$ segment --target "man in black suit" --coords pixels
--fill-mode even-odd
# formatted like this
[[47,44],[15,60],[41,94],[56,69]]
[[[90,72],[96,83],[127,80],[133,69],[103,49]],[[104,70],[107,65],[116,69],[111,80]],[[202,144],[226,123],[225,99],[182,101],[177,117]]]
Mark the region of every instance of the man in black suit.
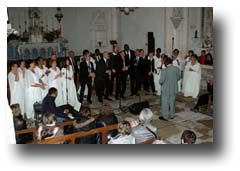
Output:
[[98,101],[102,103],[103,101],[103,95],[106,100],[111,100],[109,101],[113,100],[109,98],[109,90],[111,75],[111,70],[112,70],[110,66],[109,56],[108,52],[105,51],[103,54],[103,58],[99,60],[99,61],[96,65],[96,79],[95,77],[96,92],[98,97]]
[[116,88],[115,97],[118,101],[119,97],[120,94],[121,98],[124,98],[124,96],[126,89],[126,82],[128,74],[129,64],[129,59],[127,55],[126,57],[125,51],[121,51],[120,54],[120,56],[117,56],[115,60],[114,67],[116,71]]
[[114,45],[113,47],[113,51],[111,55],[110,56],[110,67],[112,68],[111,75],[110,86],[109,90],[109,94],[112,95],[113,93],[114,81],[116,77],[116,72],[114,68],[115,59],[119,56],[119,50],[118,46]]
[[146,75],[147,81],[151,87],[152,91],[152,93],[155,93],[156,92],[155,88],[154,79],[153,75],[155,71],[155,61],[153,57],[154,56],[154,52],[149,52],[148,58],[146,60]]
[[91,99],[92,89],[92,78],[96,77],[95,76],[95,72],[93,63],[90,60],[90,54],[88,50],[84,50],[83,53],[84,60],[80,63],[80,83],[81,87],[80,94],[80,100],[81,104],[83,102],[83,98],[86,84],[88,88],[88,90],[87,100],[90,104],[92,103]]
[[95,49],[95,53],[94,53],[93,57],[96,62],[96,63],[100,61],[102,58],[102,54],[101,54],[99,49]]
[[[145,85],[144,83],[145,79],[145,64],[144,55],[144,51],[145,50],[141,49],[139,51],[139,56],[136,57],[136,67],[137,71],[136,80],[137,84],[136,89],[137,93],[136,91],[136,95],[140,95],[138,93],[138,91],[141,91],[142,85]],[[144,87],[145,90],[145,86]]]
[[74,81],[76,88],[77,91],[79,87],[79,83],[78,76],[79,68],[77,64],[77,62],[75,58],[75,54],[74,51],[69,51],[69,60],[73,70],[74,76]]
[[134,66],[136,62],[136,58],[135,53],[134,51],[130,49],[128,44],[125,44],[124,47],[124,49],[126,56],[129,60],[129,71],[130,79],[131,91],[131,95],[132,97],[135,93],[136,95],[136,89],[135,91],[136,85],[136,73],[135,66]]

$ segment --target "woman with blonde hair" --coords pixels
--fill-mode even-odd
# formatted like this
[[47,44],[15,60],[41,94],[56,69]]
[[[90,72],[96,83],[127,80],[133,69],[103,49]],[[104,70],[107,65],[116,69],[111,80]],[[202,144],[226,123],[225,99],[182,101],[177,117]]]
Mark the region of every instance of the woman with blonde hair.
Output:
[[119,134],[113,138],[110,138],[109,142],[107,143],[110,144],[135,144],[135,139],[133,135],[132,137],[131,131],[132,133],[132,129],[130,123],[127,121],[123,121],[118,124],[118,130]]

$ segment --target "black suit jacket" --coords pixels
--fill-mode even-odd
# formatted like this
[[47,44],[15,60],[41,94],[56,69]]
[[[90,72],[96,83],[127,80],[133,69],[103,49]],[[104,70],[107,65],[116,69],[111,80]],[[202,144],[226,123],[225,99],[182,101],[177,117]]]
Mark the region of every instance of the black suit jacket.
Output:
[[[83,82],[90,82],[88,81],[92,82],[92,77],[89,77],[89,73],[87,63],[85,60],[81,62],[80,65],[80,80],[81,84]],[[90,61],[89,60],[91,67],[91,72],[95,72],[93,63]]]
[[145,61],[144,57],[139,57],[139,61],[138,59],[136,69],[137,71],[136,76],[141,77],[143,77],[145,74],[145,69],[146,71],[145,66]]
[[106,72],[106,71],[111,69],[110,65],[110,61],[108,60],[105,62],[103,58],[96,64],[96,81],[99,80],[106,80],[104,79],[109,78],[109,76]]
[[79,72],[79,70],[76,59],[75,58],[71,59],[72,58],[68,57],[69,60],[71,65],[72,65],[72,66],[74,73],[74,74],[78,72]]
[[155,65],[155,61],[153,57],[152,61],[149,59],[146,60],[146,71],[147,75],[149,71],[150,72],[154,73]]
[[[123,73],[127,73],[128,71],[123,72],[122,70],[124,66],[123,64],[123,60],[121,56],[117,56],[115,59],[114,64],[114,68],[116,71],[116,75],[121,75]],[[128,56],[125,56],[125,66],[129,66],[129,60]]]
[[97,56],[100,56],[100,59],[102,59],[102,54],[97,55],[95,54],[94,53],[93,57],[96,62],[96,63],[100,61],[97,59]]
[[127,54],[125,50],[125,52],[127,57],[128,57],[129,61],[129,72],[131,75],[134,71],[135,66],[133,65],[136,63],[136,59],[135,52],[132,50],[130,50],[130,53],[131,57],[130,59],[128,52]]

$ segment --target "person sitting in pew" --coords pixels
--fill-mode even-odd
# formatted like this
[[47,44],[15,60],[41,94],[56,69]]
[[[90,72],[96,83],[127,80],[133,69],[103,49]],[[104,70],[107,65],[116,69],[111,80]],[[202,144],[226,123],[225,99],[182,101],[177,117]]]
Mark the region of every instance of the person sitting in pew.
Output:
[[[17,131],[27,129],[27,124],[23,117],[21,113],[20,105],[18,104],[14,104],[10,106],[12,111],[14,124],[15,131]],[[29,140],[33,139],[32,138],[32,135],[27,133],[28,134],[17,134],[15,135],[16,139],[16,143],[19,144],[25,144],[29,142]]]
[[37,139],[40,140],[44,140],[53,138],[65,135],[63,134],[63,130],[60,127],[56,126],[56,119],[55,114],[51,114],[47,113],[49,114],[45,114],[43,118],[43,125],[39,126],[38,130],[37,131]]
[[[94,117],[91,115],[91,111],[89,107],[85,106],[82,106],[80,111],[78,115],[75,117],[76,119],[73,123],[74,128],[74,132],[89,131],[96,128],[96,124],[95,121],[98,116]],[[76,143],[79,144],[96,144],[96,135],[89,135],[89,136],[78,138],[76,139]]]
[[70,113],[69,109],[63,109],[60,107],[56,107],[55,100],[57,96],[58,93],[56,88],[50,88],[48,92],[47,97],[46,95],[42,102],[42,107],[43,113],[51,113],[55,114],[57,122],[61,122],[65,121],[69,119],[74,119],[73,115]]
[[132,132],[134,137],[136,138],[136,144],[137,144],[151,140],[153,140],[157,139],[157,128],[154,126],[153,126],[151,122],[153,118],[153,114],[151,110],[148,108],[144,108],[140,113],[138,121],[132,122],[131,121],[131,125],[133,128]]
[[118,124],[118,130],[119,134],[118,135],[114,137],[109,140],[108,144],[135,144],[135,137],[131,134],[132,130],[131,125],[128,121],[123,121]]

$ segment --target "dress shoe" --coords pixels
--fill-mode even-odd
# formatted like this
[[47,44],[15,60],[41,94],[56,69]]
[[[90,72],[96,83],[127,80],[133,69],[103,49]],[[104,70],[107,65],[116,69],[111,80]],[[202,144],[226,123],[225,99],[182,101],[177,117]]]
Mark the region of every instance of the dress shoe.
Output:
[[158,118],[161,120],[168,121],[168,120],[161,116]]
[[89,104],[92,104],[92,101],[91,100],[87,100]]
[[102,99],[98,99],[99,102],[102,103],[103,103],[103,100]]
[[129,95],[132,96],[134,96],[134,94]]
[[119,100],[119,97],[115,97],[116,100]]
[[136,96],[139,96],[138,92],[137,94],[136,92]]

